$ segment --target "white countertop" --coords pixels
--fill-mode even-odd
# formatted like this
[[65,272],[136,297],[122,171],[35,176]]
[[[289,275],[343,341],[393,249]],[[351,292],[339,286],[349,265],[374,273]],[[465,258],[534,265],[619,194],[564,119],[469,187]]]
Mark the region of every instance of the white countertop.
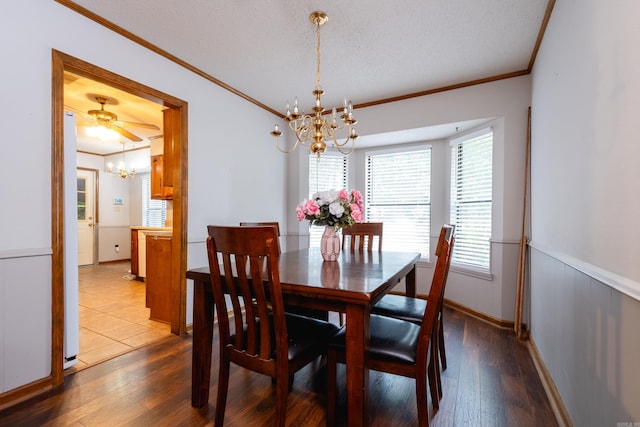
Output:
[[130,226],[130,229],[134,230],[149,231],[172,231],[172,227],[158,227],[138,226]]

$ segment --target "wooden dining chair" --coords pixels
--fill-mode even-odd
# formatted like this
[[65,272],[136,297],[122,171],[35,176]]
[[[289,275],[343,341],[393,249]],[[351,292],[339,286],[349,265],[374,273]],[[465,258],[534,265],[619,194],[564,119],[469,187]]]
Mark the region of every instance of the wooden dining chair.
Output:
[[[285,304],[285,311],[289,313],[297,314],[315,318],[327,321],[329,318],[329,314],[327,311],[297,306],[289,305]],[[281,235],[280,232],[279,222],[275,221],[267,221],[263,222],[240,222],[239,225],[242,226],[271,226],[275,228],[278,238],[278,255],[282,254],[281,253],[281,248],[279,239]]]
[[240,222],[239,225],[242,226],[270,226],[275,227],[276,233],[278,238],[276,244],[277,242],[277,252],[279,256],[281,254],[281,250],[280,239],[281,235],[280,231],[279,222],[275,221],[266,221],[264,222]]
[[[444,240],[442,247],[442,252],[437,260],[428,299],[435,303],[427,305],[420,325],[407,321],[390,317],[372,314],[370,320],[370,339],[368,357],[370,369],[415,379],[418,422],[420,426],[425,427],[429,425],[427,387],[429,386],[433,406],[436,410],[439,398],[435,381],[436,368],[434,346],[430,343],[434,340],[440,301],[443,297],[443,292],[446,269],[455,238],[451,236],[451,242]],[[337,363],[346,363],[346,330],[344,326],[329,342],[327,361],[328,390],[327,421],[329,425],[334,425],[337,394]]]
[[216,308],[220,347],[217,400],[215,410],[215,426],[223,426],[231,362],[245,368],[272,377],[276,389],[275,426],[285,426],[289,385],[294,373],[326,352],[327,340],[337,332],[337,326],[321,320],[285,313],[280,281],[275,227],[226,227],[209,225],[208,230],[207,247],[212,289]]
[[[428,305],[429,299],[420,298],[394,294],[386,294],[372,309],[372,313],[391,317],[415,323],[419,325],[422,323],[425,311]],[[434,349],[438,356],[436,376],[439,396],[442,397],[442,390],[440,378],[440,364],[443,370],[447,368],[443,324],[443,302],[444,298],[442,298],[439,303],[437,322],[435,334],[437,339],[432,342]],[[453,244],[452,240],[455,230],[455,225],[446,224],[441,227],[439,238],[436,246],[435,255],[438,257],[442,256],[444,242],[448,242],[451,247]],[[444,274],[443,293],[446,286],[451,259],[451,257],[449,257]],[[433,404],[437,407],[437,402]]]
[[382,242],[383,222],[365,222],[363,223],[356,223],[342,230],[342,250],[348,249],[352,252],[372,252],[375,246],[377,246],[377,250],[381,252],[382,246]]
[[[344,251],[346,249],[353,253],[373,252],[375,246],[377,251],[382,251],[382,244],[383,222],[365,222],[361,223],[356,223],[342,230],[342,236],[341,249]],[[339,313],[338,317],[340,325],[343,325],[345,320],[343,313]]]

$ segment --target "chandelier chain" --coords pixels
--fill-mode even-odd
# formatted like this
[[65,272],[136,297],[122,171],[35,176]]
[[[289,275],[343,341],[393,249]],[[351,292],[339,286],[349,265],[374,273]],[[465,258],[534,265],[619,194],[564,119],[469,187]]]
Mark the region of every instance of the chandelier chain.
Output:
[[320,44],[321,37],[320,36],[320,21],[316,20],[317,38],[317,46],[316,50],[317,58],[316,84],[316,88],[320,88],[321,69],[320,68],[321,55]]

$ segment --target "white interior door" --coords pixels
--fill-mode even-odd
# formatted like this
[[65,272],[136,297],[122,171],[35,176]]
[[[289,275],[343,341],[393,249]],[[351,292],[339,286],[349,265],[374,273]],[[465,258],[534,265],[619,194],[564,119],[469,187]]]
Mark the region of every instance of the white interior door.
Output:
[[89,265],[94,264],[95,216],[95,171],[78,169],[77,172],[77,216],[78,238],[78,265]]

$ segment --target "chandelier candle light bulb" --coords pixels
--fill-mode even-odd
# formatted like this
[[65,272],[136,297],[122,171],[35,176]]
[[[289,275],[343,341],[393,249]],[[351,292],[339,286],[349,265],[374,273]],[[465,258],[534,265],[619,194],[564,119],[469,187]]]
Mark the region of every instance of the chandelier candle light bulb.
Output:
[[[326,151],[327,147],[325,140],[329,140],[341,154],[347,155],[353,152],[358,135],[355,129],[356,120],[353,115],[353,103],[344,98],[344,106],[340,117],[342,124],[337,123],[337,111],[335,106],[332,110],[332,118],[330,124],[322,117],[325,110],[321,102],[321,97],[324,93],[320,84],[320,27],[328,21],[328,17],[325,12],[315,11],[309,17],[310,21],[316,26],[317,34],[317,46],[316,50],[317,60],[316,85],[312,93],[315,97],[315,103],[312,109],[313,114],[300,113],[297,96],[295,99],[292,113],[287,102],[286,107],[285,121],[296,136],[295,144],[289,149],[280,148],[279,138],[282,134],[277,124],[270,133],[274,138],[276,147],[280,152],[289,153],[295,150],[299,144],[305,145],[309,143],[311,153],[317,154],[318,158]],[[338,142],[335,131],[347,128],[347,135],[345,141]]]

